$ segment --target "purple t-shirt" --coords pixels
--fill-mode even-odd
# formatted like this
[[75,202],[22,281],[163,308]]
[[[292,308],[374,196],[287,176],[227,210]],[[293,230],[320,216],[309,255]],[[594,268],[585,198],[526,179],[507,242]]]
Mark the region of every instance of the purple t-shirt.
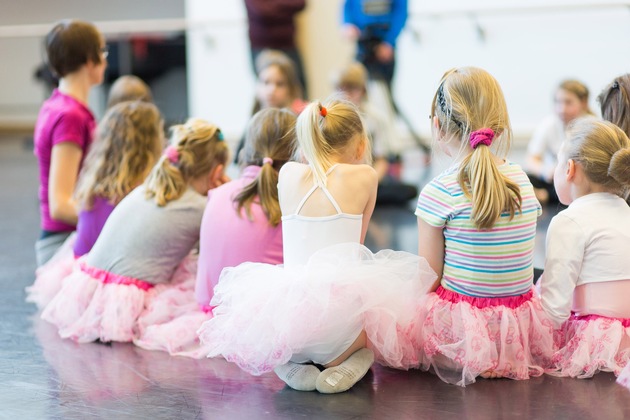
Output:
[[97,196],[94,201],[92,208],[88,210],[84,209],[80,211],[78,217],[76,241],[74,245],[74,256],[77,258],[89,252],[96,241],[107,219],[113,210],[115,206],[106,199]]
[[261,169],[257,166],[248,166],[244,170],[240,178],[209,191],[208,198],[201,225],[200,234],[200,251],[195,292],[197,301],[201,306],[208,305],[213,295],[213,288],[218,282],[220,274],[224,267],[233,267],[245,262],[258,262],[272,264],[282,264],[283,260],[281,223],[275,227],[271,226],[260,204],[253,202],[251,208],[252,220],[249,220],[243,208],[240,216],[236,211],[234,198],[241,190],[255,179]]
[[48,198],[50,169],[52,148],[59,143],[68,142],[74,143],[82,149],[84,158],[92,140],[93,132],[96,124],[93,114],[85,105],[72,97],[64,94],[55,89],[50,98],[45,101],[39,113],[34,134],[34,152],[37,158],[40,171],[40,184],[39,191],[41,222],[41,228],[46,231],[53,232],[63,232],[75,230],[74,226],[52,219],[50,215]]

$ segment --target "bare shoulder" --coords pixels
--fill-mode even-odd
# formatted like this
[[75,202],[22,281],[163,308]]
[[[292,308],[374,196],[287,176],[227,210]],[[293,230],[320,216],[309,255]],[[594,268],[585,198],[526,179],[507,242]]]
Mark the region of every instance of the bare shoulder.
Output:
[[301,179],[304,175],[308,173],[308,165],[296,162],[288,162],[283,165],[279,172],[279,183],[285,183],[293,181],[297,181]]
[[378,176],[375,170],[372,166],[364,164],[343,164],[339,166],[336,172],[341,176],[345,178],[349,178],[358,184],[367,185],[378,184]]

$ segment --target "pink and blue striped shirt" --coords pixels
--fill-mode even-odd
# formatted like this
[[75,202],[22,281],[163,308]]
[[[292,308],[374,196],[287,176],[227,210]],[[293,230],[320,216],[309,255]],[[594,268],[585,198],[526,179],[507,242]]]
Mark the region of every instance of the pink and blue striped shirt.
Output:
[[541,207],[534,194],[533,188],[527,176],[519,165],[507,161],[498,167],[501,173],[518,184],[521,188],[522,208],[511,221],[508,212],[503,213],[492,229],[484,230],[477,229],[470,217],[472,208],[471,200],[465,196],[457,180],[458,168],[454,167],[444,172],[431,181],[421,192],[415,214],[430,225],[444,228],[445,250],[443,277],[441,281],[442,287],[465,295],[481,297],[500,297],[521,295],[531,290],[533,279],[533,256],[537,217],[541,214]]

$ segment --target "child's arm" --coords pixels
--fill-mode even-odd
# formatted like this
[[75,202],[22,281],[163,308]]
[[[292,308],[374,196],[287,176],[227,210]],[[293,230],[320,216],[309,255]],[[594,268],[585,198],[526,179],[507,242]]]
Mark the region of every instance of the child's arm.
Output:
[[78,214],[75,203],[73,199],[73,195],[79,171],[80,164],[83,153],[81,149],[74,142],[61,142],[52,147],[50,170],[48,185],[48,194],[50,217],[55,220],[61,221],[69,224],[76,225]]
[[433,226],[424,221],[422,218],[418,217],[418,236],[419,240],[418,247],[418,255],[426,259],[430,266],[435,272],[438,275],[436,281],[430,290],[431,292],[436,290],[440,283],[442,277],[444,265],[445,241],[443,231],[443,227],[439,227]]
[[547,233],[546,250],[546,258],[544,272],[540,280],[542,305],[546,312],[558,327],[570,317],[573,295],[581,269],[585,246],[585,240],[581,227],[568,217],[560,214],[552,219]]
[[374,210],[376,200],[378,185],[378,176],[375,170],[371,166],[364,165],[366,174],[366,185],[370,192],[365,208],[363,212],[362,226],[361,239],[361,244],[365,244],[364,243],[370,220]]

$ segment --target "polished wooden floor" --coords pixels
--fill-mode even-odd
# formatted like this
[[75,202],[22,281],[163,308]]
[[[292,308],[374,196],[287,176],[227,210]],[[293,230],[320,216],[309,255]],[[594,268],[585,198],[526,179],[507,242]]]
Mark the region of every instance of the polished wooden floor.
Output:
[[[491,419],[517,418],[540,419],[630,419],[630,392],[615,383],[613,374],[600,374],[589,380],[560,379],[547,376],[526,381],[481,380],[465,389],[445,384],[431,374],[417,371],[404,372],[375,366],[361,382],[348,392],[336,395],[297,392],[287,388],[272,374],[254,377],[242,372],[234,365],[218,359],[196,360],[170,357],[162,353],[141,350],[127,344],[78,344],[60,339],[49,325],[39,320],[33,306],[24,302],[24,287],[32,283],[34,268],[33,244],[38,234],[37,169],[30,145],[18,136],[0,137],[0,318],[0,419],[223,419],[294,418],[351,419],[360,418],[383,419]],[[409,208],[377,208],[370,231],[369,246],[375,249],[386,247],[414,252],[417,245],[415,218]],[[540,223],[536,259],[538,265],[542,263],[545,230],[553,211],[547,210]]]

